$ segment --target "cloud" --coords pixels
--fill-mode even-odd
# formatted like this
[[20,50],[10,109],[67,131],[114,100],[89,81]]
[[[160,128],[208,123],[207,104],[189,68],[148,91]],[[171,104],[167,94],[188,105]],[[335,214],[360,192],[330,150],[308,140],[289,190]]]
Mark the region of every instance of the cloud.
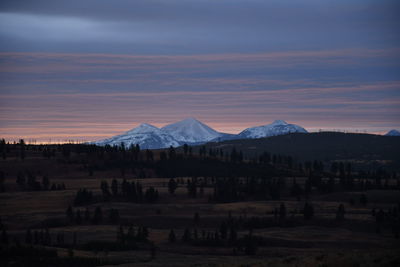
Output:
[[146,54],[180,54],[232,52],[241,53],[251,51],[280,51],[290,49],[311,50],[323,47],[327,49],[365,46],[372,48],[400,45],[397,30],[400,25],[398,17],[395,11],[400,9],[397,1],[337,1],[333,2],[305,1],[261,1],[257,0],[243,1],[182,1],[151,1],[147,0],[131,1],[110,1],[95,0],[62,2],[58,1],[13,1],[3,0],[0,6],[0,34],[6,42],[1,42],[0,51],[45,51],[125,53]]
[[335,127],[360,128],[372,131],[381,131],[399,126],[400,73],[399,2],[389,0],[317,1],[205,0],[140,0],[136,1],[118,0],[55,1],[51,0],[24,1],[2,0],[0,4],[0,136],[13,137],[67,138],[92,139],[122,132],[141,122],[149,122],[159,126],[190,116],[196,117],[223,131],[236,132],[250,126],[267,123],[277,119],[284,119],[313,129]]

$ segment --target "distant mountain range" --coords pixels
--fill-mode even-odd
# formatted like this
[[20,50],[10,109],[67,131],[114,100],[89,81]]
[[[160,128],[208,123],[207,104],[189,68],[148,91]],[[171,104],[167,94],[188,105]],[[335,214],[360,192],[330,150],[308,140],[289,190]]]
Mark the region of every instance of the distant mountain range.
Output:
[[398,130],[392,129],[394,130],[391,130],[384,135],[386,136],[400,136],[400,132]]
[[291,133],[308,133],[305,129],[297,125],[289,124],[282,120],[277,120],[272,123],[267,125],[248,128],[237,134],[230,134],[218,132],[205,124],[193,118],[188,118],[181,121],[158,128],[149,124],[142,124],[135,128],[126,132],[126,133],[102,140],[92,142],[93,144],[104,146],[104,145],[119,146],[123,143],[127,147],[138,144],[141,148],[150,149],[166,148],[171,146],[176,147],[184,144],[195,145],[211,142],[215,142],[238,139],[250,139],[267,137],[281,135]]

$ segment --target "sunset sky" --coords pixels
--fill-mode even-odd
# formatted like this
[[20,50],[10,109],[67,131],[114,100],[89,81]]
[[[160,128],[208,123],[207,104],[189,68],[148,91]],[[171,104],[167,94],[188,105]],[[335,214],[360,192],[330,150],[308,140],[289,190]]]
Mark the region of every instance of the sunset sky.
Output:
[[74,140],[94,140],[122,133],[144,122],[160,126],[189,117],[195,117],[218,131],[236,133],[248,127],[266,124],[278,119],[297,124],[311,131],[339,129],[350,131],[381,133],[400,128],[400,2],[381,0],[294,1],[282,0],[271,1],[253,0],[134,0],[79,0],[60,1],[50,0],[23,1],[1,0],[0,5],[0,138],[15,140],[20,138],[34,139],[40,142]]

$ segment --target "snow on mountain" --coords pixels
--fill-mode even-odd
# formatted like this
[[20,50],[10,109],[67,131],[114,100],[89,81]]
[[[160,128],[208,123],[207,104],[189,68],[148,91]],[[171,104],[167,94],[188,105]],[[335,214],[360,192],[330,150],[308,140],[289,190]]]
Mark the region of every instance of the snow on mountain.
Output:
[[394,129],[392,130],[391,130],[384,135],[386,136],[400,136],[400,131]]
[[217,138],[223,135],[208,126],[197,120],[193,118],[188,118],[181,121],[171,124],[165,126],[160,129],[167,133],[168,133],[178,141],[182,143],[182,144],[186,143],[190,144],[191,143],[203,143]]
[[104,146],[104,145],[119,146],[123,143],[127,147],[138,144],[142,149],[151,149],[166,148],[171,146],[176,147],[181,144],[169,134],[154,126],[149,124],[144,123],[133,129],[128,131],[123,134],[119,135],[106,139],[94,142],[94,144]]
[[94,144],[102,146],[106,145],[119,146],[123,143],[127,147],[138,144],[142,149],[155,149],[181,146],[186,143],[191,145],[198,144],[202,144],[208,142],[218,142],[228,140],[266,137],[296,132],[307,133],[305,129],[299,126],[293,124],[289,124],[281,120],[276,120],[271,124],[263,126],[254,127],[246,129],[237,135],[233,134],[220,133],[199,121],[193,118],[188,118],[181,121],[171,124],[165,126],[160,129],[152,125],[144,123],[135,128],[124,133],[107,139],[91,142]]
[[301,133],[307,133],[307,131],[303,128],[297,125],[293,124],[289,124],[286,122],[282,120],[276,120],[272,123],[267,125],[255,127],[248,128],[238,134],[238,138],[242,139],[253,138],[258,138],[274,136],[279,135],[283,135],[285,134],[298,132]]

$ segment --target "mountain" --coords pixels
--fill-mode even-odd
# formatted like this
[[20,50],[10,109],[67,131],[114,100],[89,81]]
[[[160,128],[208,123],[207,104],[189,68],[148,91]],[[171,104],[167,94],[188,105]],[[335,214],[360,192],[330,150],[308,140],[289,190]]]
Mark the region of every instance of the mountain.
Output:
[[138,144],[141,148],[146,149],[153,149],[166,148],[171,146],[176,147],[181,144],[169,134],[154,126],[149,124],[144,123],[133,129],[128,131],[123,134],[119,135],[106,139],[94,142],[94,144],[104,146],[104,145],[119,146],[122,142],[127,147]]
[[223,134],[216,131],[208,126],[197,120],[193,118],[188,118],[181,121],[171,124],[165,126],[160,129],[169,134],[176,140],[183,144],[185,143],[189,144],[202,143],[207,142],[222,136]]
[[250,139],[266,137],[281,135],[287,134],[290,133],[307,133],[307,131],[303,128],[297,125],[293,124],[289,124],[286,122],[282,120],[276,120],[272,123],[267,125],[255,127],[248,128],[238,134],[238,138],[236,139]]
[[384,135],[386,136],[400,136],[400,131],[394,129],[392,130],[391,130]]
[[278,120],[268,125],[250,128],[243,131],[239,135],[233,134],[221,133],[216,131],[203,123],[193,118],[188,118],[181,121],[164,126],[161,129],[149,124],[144,123],[133,129],[122,134],[106,139],[93,142],[91,143],[102,146],[106,145],[119,146],[123,143],[127,147],[138,144],[142,149],[155,149],[166,148],[171,146],[176,147],[186,144],[192,145],[203,144],[209,142],[219,142],[228,140],[243,139],[250,139],[280,135],[297,132],[304,133],[308,133],[305,129],[299,126],[292,124],[288,124],[284,121]]

